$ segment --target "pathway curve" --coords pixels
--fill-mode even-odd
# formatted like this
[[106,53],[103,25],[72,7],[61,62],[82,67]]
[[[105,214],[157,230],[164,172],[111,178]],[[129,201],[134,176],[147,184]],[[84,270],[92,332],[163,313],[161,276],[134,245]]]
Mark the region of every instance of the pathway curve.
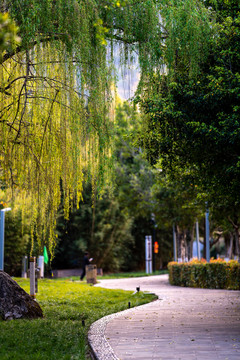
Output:
[[89,342],[97,360],[111,360],[115,359],[128,360],[132,359],[147,360],[154,359],[163,360],[167,359],[192,360],[240,360],[240,291],[200,289],[170,286],[168,282],[168,275],[162,275],[148,277],[111,280],[103,280],[95,286],[113,289],[135,290],[138,285],[142,291],[154,292],[160,299],[151,303],[103,318],[92,325],[89,332]]

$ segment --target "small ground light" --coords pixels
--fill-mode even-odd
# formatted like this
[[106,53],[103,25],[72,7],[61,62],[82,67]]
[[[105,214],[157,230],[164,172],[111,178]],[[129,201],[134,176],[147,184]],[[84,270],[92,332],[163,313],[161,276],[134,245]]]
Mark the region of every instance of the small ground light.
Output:
[[82,320],[82,326],[85,326],[85,322],[86,321]]
[[140,286],[138,287],[136,287],[136,291],[139,292],[140,290]]
[[128,302],[128,306],[130,309],[131,306],[131,302]]

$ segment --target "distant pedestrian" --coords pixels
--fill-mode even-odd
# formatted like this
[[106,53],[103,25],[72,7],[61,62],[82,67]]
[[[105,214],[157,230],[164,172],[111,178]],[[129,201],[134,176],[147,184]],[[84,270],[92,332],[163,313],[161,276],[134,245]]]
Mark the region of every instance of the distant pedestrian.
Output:
[[90,262],[94,259],[90,258],[89,260],[89,253],[87,252],[85,252],[84,255],[82,267],[82,273],[80,279],[80,280],[84,280],[83,279],[86,274],[86,266],[90,264]]

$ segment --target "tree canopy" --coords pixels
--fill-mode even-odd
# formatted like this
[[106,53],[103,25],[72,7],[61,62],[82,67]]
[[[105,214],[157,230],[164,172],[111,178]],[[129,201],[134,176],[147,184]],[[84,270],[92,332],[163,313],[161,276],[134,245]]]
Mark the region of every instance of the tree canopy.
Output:
[[213,197],[217,198],[216,203],[227,194],[232,205],[239,203],[239,184],[238,180],[239,168],[239,75],[240,71],[239,64],[239,41],[240,37],[239,26],[239,5],[234,9],[232,2],[228,8],[225,3],[224,10],[219,10],[217,24],[218,36],[211,41],[212,46],[206,62],[202,64],[199,73],[195,79],[187,78],[181,67],[175,69],[175,79],[169,82],[168,74],[161,75],[156,81],[155,96],[148,96],[143,103],[146,112],[150,114],[148,125],[151,132],[147,132],[149,140],[153,144],[149,148],[149,153],[153,162],[161,158],[161,165],[179,177],[179,171],[189,179],[189,184],[200,186],[210,195],[208,200],[214,201]]
[[157,164],[173,180],[184,184],[190,194],[193,189],[197,189],[196,199],[204,208],[207,201],[213,215],[221,219],[220,212],[228,219],[236,232],[236,252],[239,256],[239,230],[240,216],[239,207],[240,201],[239,174],[239,165],[240,151],[239,144],[240,114],[239,110],[240,78],[239,55],[240,33],[240,8],[239,1],[204,1],[207,8],[211,6],[215,19],[213,30],[215,34],[210,41],[210,47],[206,57],[199,66],[198,71],[195,76],[191,77],[186,70],[184,55],[175,54],[176,65],[173,74],[165,72],[157,75],[150,91],[140,98],[142,108],[148,116],[148,120],[145,124],[144,139],[149,156],[152,162]]
[[167,72],[170,80],[176,75],[175,69],[190,78],[194,77],[207,56],[215,28],[213,10],[201,0],[129,0],[125,1],[117,0],[40,0],[0,0],[0,12],[8,12],[19,28],[19,32],[22,42],[16,49],[5,49],[1,62],[0,108],[1,142],[0,164],[1,170],[1,188],[11,187],[20,190],[23,204],[27,196],[31,196],[32,216],[32,237],[36,237],[41,244],[45,241],[49,242],[51,250],[54,245],[56,216],[59,205],[63,199],[66,218],[73,204],[78,205],[81,198],[84,179],[89,175],[92,180],[93,191],[107,181],[111,162],[112,100],[113,96],[112,85],[115,80],[113,61],[115,43],[121,48],[121,61],[123,65],[131,62],[133,53],[137,53],[141,70],[139,95],[150,94],[155,90],[153,85],[160,75]]

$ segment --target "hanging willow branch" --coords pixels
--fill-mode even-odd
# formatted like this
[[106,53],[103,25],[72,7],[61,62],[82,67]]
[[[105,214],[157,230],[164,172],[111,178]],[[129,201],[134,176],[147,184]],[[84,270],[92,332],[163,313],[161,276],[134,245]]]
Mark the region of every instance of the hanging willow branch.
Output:
[[0,125],[1,129],[0,174],[0,181],[3,188],[10,186],[20,189],[23,201],[30,195],[32,207],[32,237],[38,239],[41,248],[47,242],[51,251],[54,247],[55,239],[54,231],[59,204],[63,201],[66,218],[73,203],[77,205],[81,199],[84,180],[89,173],[93,183],[93,195],[97,187],[108,180],[108,172],[111,155],[110,144],[112,124],[110,120],[112,95],[110,90],[113,83],[113,58],[109,59],[107,40],[113,48],[115,42],[123,43],[121,56],[125,64],[131,61],[132,52],[138,53],[142,76],[146,80],[165,64],[170,70],[174,65],[176,51],[184,53],[184,62],[192,72],[199,61],[200,50],[205,51],[204,45],[209,29],[206,10],[198,0],[170,1],[144,0],[140,1],[132,0],[119,1],[113,0],[0,0],[0,9],[4,12],[8,11],[19,27],[22,42],[14,51],[10,50],[2,55],[0,69]]
[[[1,183],[4,187],[10,185],[21,190],[23,199],[27,195],[31,197],[32,209],[32,236],[38,239],[41,246],[46,241],[52,251],[55,241],[54,229],[56,222],[56,216],[61,200],[64,204],[66,218],[73,203],[78,204],[81,196],[84,179],[89,172],[96,187],[96,180],[102,176],[109,153],[108,104],[106,99],[108,95],[111,81],[111,75],[107,69],[105,58],[105,48],[100,44],[92,44],[94,38],[91,33],[92,29],[89,23],[84,25],[81,34],[85,43],[81,40],[80,46],[69,49],[67,44],[54,34],[51,39],[49,35],[47,39],[42,36],[26,43],[23,38],[22,46],[18,48],[15,55],[11,53],[5,54],[1,71],[1,104],[0,108],[1,124]],[[81,49],[85,44],[85,50]]]

